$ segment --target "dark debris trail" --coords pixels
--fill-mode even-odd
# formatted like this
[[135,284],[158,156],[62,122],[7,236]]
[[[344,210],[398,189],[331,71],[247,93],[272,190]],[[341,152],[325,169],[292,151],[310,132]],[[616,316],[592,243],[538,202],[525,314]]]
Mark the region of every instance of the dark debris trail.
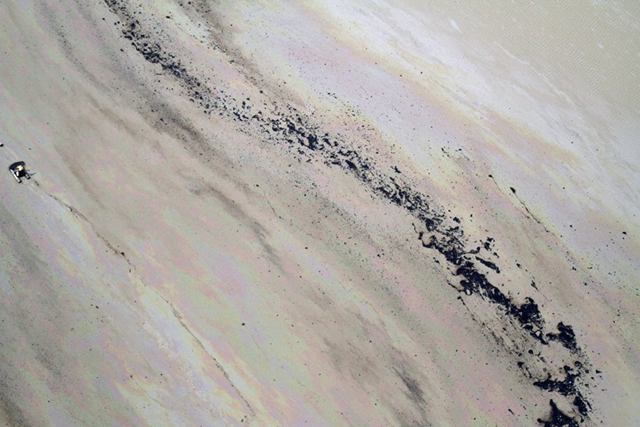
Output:
[[[464,231],[457,221],[447,217],[444,210],[429,201],[429,196],[420,193],[390,174],[382,172],[377,168],[375,159],[363,153],[342,138],[330,135],[312,124],[311,118],[293,107],[276,105],[267,115],[246,100],[241,102],[223,92],[210,88],[173,53],[168,52],[150,32],[143,28],[128,2],[117,0],[104,0],[113,13],[118,16],[123,37],[130,41],[132,47],[150,63],[155,64],[168,74],[173,76],[192,102],[199,106],[205,114],[226,117],[261,134],[266,141],[288,146],[292,155],[301,160],[318,160],[331,167],[337,167],[354,176],[378,197],[403,209],[423,225],[426,231],[417,231],[417,238],[425,249],[435,251],[444,256],[453,275],[459,279],[460,291],[467,296],[476,295],[493,303],[499,314],[511,320],[531,341],[520,343],[520,349],[530,348],[533,341],[546,347],[552,340],[562,345],[575,361],[573,369],[565,366],[566,378],[561,380],[549,377],[543,380],[533,380],[531,386],[565,397],[578,413],[587,418],[593,407],[584,395],[589,363],[587,357],[578,345],[573,328],[562,322],[556,325],[556,331],[549,331],[537,304],[532,298],[527,297],[523,303],[519,304],[491,283],[478,264],[500,273],[500,266],[477,255],[485,253],[490,257],[493,238],[488,237],[482,246],[468,250]],[[585,419],[564,414],[551,399],[548,420],[537,419],[545,427],[576,426]],[[513,354],[515,349],[505,348]]]

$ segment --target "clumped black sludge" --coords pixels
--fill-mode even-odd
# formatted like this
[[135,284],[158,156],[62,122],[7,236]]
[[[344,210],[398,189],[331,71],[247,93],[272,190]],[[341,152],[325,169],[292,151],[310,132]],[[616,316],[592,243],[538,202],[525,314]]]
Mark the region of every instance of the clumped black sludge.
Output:
[[569,416],[563,412],[558,408],[556,403],[551,399],[549,403],[551,410],[547,420],[540,419],[536,420],[545,427],[578,427],[579,423],[573,418]]

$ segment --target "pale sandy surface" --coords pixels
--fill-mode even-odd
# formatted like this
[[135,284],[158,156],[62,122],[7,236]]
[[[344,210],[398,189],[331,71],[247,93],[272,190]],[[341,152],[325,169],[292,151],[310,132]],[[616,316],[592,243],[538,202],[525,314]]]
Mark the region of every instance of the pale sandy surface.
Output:
[[[8,426],[90,425],[414,426],[638,425],[640,388],[638,281],[640,184],[640,7],[637,2],[464,2],[381,1],[321,2],[255,1],[6,1],[0,3],[0,176],[0,420]],[[24,160],[35,176],[19,186],[5,169],[15,160]],[[428,248],[431,235],[443,242],[452,237],[470,253],[453,256],[445,246]],[[576,342],[557,340],[559,323],[571,326]],[[464,287],[460,282],[481,275],[481,288]],[[534,300],[540,319],[523,317]],[[410,208],[417,194],[425,201],[425,210]],[[321,148],[310,147],[309,137],[317,138]]]

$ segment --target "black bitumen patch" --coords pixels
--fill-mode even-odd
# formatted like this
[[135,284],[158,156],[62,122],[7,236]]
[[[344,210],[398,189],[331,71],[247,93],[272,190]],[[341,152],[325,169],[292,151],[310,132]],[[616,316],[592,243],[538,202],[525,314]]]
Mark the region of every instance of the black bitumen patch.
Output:
[[560,342],[563,346],[573,351],[578,351],[578,346],[574,330],[570,325],[566,325],[561,321],[557,326],[558,333],[551,332],[546,334],[547,339]]
[[564,396],[574,396],[573,403],[581,414],[586,416],[590,410],[590,405],[584,398],[578,389],[575,381],[580,377],[580,372],[568,366],[566,364],[563,368],[565,372],[565,380],[552,379],[550,374],[544,381],[537,381],[533,383],[533,385],[544,390],[552,392],[556,392]]
[[475,258],[482,264],[495,271],[499,274],[500,272],[500,270],[495,263],[485,260],[477,256]]
[[549,403],[551,408],[550,414],[546,420],[538,419],[537,421],[545,427],[578,427],[579,425],[578,421],[564,413],[559,409],[554,401],[551,399]]

